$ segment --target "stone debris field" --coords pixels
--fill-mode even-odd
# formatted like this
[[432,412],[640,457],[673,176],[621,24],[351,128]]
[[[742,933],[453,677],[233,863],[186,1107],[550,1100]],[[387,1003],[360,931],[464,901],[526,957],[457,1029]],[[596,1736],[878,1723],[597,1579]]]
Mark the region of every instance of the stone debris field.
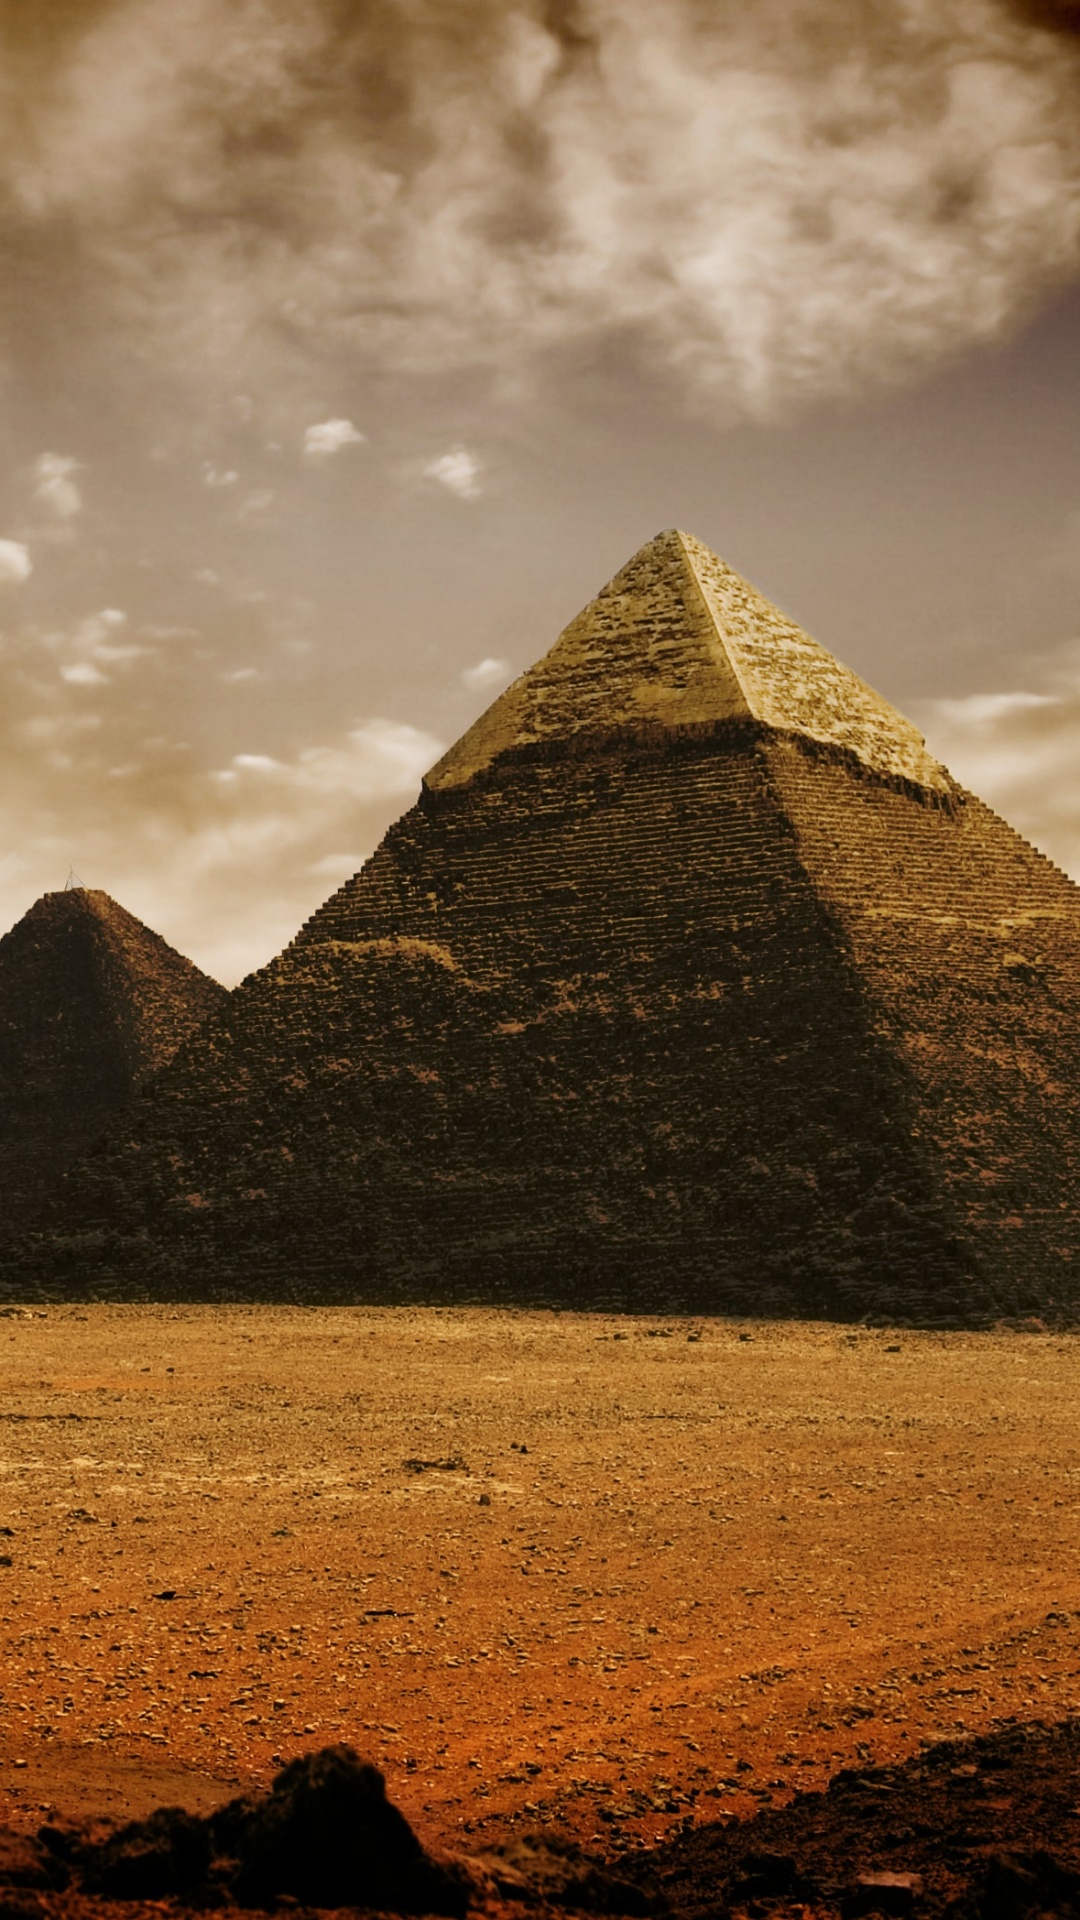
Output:
[[1079,1711],[1077,1340],[1043,1333],[943,1333],[458,1310],[133,1308],[7,1309],[0,1326],[0,1822],[30,1830],[56,1805],[69,1815],[139,1816],[164,1800],[206,1810],[239,1787],[265,1788],[283,1759],[344,1739],[384,1768],[391,1796],[428,1839],[470,1847],[546,1823],[595,1850],[626,1850],[729,1812],[746,1815],[849,1766],[896,1763],[928,1741]]

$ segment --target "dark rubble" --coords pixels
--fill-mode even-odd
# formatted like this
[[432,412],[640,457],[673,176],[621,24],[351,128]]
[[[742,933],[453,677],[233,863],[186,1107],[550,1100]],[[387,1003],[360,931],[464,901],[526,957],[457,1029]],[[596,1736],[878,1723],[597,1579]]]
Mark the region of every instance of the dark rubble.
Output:
[[665,1916],[665,1920],[859,1920],[870,1914],[937,1920],[1020,1920],[1080,1915],[1080,1721],[1012,1727],[968,1742],[943,1742],[902,1766],[840,1771],[823,1792],[797,1794],[789,1804],[742,1821],[698,1826],[667,1846],[603,1863],[552,1834],[518,1835],[474,1858],[438,1858],[428,1853],[386,1794],[382,1773],[340,1745],[290,1762],[265,1796],[235,1799],[203,1820],[171,1808],[121,1827],[47,1825],[33,1838],[0,1831],[0,1920],[140,1920],[166,1902],[177,1909],[352,1910],[462,1917],[470,1908],[493,1915],[542,1911]]

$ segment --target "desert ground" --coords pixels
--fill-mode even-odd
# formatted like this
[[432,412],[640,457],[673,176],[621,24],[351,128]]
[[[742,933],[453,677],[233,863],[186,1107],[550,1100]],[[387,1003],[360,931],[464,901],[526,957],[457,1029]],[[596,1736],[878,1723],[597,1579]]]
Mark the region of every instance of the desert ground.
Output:
[[4,1310],[0,1337],[0,1824],[31,1830],[48,1810],[126,1818],[166,1801],[203,1811],[247,1786],[265,1787],[282,1758],[345,1739],[385,1769],[389,1791],[426,1841],[458,1847],[549,1824],[596,1850],[621,1851],[818,1786],[840,1767],[899,1762],[928,1741],[1080,1712],[1079,1340],[1044,1332],[964,1334],[486,1311],[103,1307]]

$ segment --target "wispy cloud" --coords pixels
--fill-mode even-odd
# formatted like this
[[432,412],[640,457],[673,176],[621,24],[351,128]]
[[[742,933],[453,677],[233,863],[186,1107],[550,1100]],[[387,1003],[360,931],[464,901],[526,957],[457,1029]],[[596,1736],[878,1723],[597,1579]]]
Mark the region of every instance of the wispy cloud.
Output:
[[[444,751],[444,741],[403,721],[371,716],[332,736],[289,747],[251,737],[214,768],[189,746],[183,730],[187,680],[173,677],[177,648],[201,646],[197,634],[154,646],[142,626],[107,608],[65,629],[12,636],[0,657],[0,816],[19,823],[19,860],[0,863],[0,924],[10,924],[41,891],[61,884],[71,863],[89,884],[102,885],[215,975],[230,982],[270,958],[337,884],[360,866],[392,819],[416,798],[422,776]],[[121,685],[128,671],[137,675],[137,698]]]
[[150,650],[144,642],[123,638],[123,631],[127,626],[127,616],[121,609],[105,608],[81,620],[72,629],[48,632],[43,638],[43,645],[58,656],[59,676],[70,685],[95,687],[107,684],[114,671],[146,656]]
[[32,563],[27,546],[22,542],[7,538],[0,538],[0,584],[21,584],[28,579],[32,571]]
[[[330,354],[405,376],[468,370],[500,380],[609,350],[665,368],[720,415],[758,414],[899,378],[1005,332],[1080,261],[1080,78],[1076,42],[1046,29],[1061,0],[761,0],[746,9],[690,0],[463,0],[448,9],[389,0],[377,8],[343,8],[325,0],[101,0],[86,20],[57,12],[52,71],[25,98],[0,151],[9,222],[98,279],[97,313],[174,368],[269,392],[285,356]],[[329,419],[309,429],[309,458],[331,458],[348,423]]]
[[347,447],[364,443],[366,436],[357,429],[351,420],[343,418],[334,418],[308,426],[304,434],[303,451],[308,461],[323,462],[331,458]]
[[1080,643],[1065,647],[1036,664],[1035,687],[923,703],[918,716],[930,746],[957,777],[1074,878],[1080,881]]
[[47,452],[41,455],[35,465],[36,484],[35,498],[47,505],[59,520],[68,521],[79,515],[84,507],[81,489],[72,476],[78,470],[79,462],[70,456]]

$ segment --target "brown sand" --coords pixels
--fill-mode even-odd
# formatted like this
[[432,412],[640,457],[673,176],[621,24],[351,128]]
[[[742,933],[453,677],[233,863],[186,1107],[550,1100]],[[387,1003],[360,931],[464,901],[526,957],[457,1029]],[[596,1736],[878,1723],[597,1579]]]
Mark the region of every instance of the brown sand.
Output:
[[1080,1710],[1076,1397],[1080,1344],[1060,1335],[897,1333],[469,1311],[70,1308],[0,1319],[0,1528],[0,1715],[0,1823],[36,1827],[43,1806],[120,1817],[168,1800],[203,1810],[246,1784],[267,1784],[278,1757],[346,1738],[385,1767],[390,1793],[427,1840],[478,1847],[516,1824],[552,1822],[596,1849],[623,1846],[821,1783],[840,1765],[901,1760],[924,1740]]

